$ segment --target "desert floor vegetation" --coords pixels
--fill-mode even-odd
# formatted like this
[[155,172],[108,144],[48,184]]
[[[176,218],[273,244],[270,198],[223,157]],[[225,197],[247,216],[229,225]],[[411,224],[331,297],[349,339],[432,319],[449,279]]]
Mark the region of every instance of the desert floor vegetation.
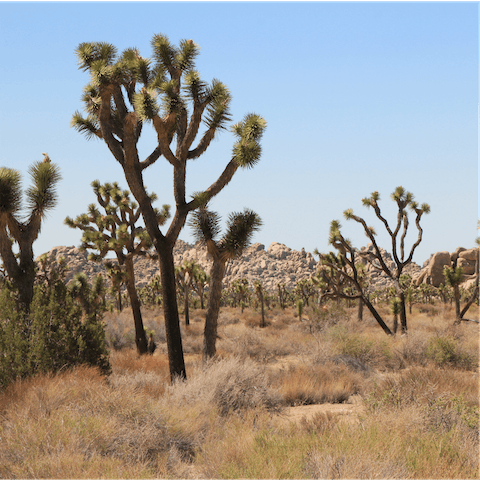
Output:
[[[112,373],[105,377],[92,367],[79,366],[53,375],[39,375],[12,383],[0,394],[0,478],[458,478],[479,478],[479,339],[478,324],[466,322],[454,327],[455,314],[451,308],[415,309],[409,319],[409,335],[387,337],[368,313],[360,323],[356,318],[356,309],[332,304],[325,310],[306,309],[300,321],[293,308],[266,310],[266,328],[260,328],[260,313],[248,309],[224,308],[220,311],[216,359],[202,362],[204,310],[190,311],[190,326],[181,325],[188,380],[171,383],[165,343],[161,310],[149,309],[142,312],[147,331],[153,331],[158,348],[153,355],[137,355],[130,313],[108,313],[105,317]],[[470,315],[479,315],[477,306]]]

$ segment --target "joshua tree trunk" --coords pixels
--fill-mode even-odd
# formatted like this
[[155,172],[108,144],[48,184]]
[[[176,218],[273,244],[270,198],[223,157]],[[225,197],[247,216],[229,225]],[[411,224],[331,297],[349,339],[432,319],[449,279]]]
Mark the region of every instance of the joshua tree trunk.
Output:
[[376,310],[367,298],[363,297],[362,297],[365,304],[372,314],[381,327],[387,335],[392,335],[392,331],[389,328],[385,323]]
[[133,258],[130,256],[126,256],[125,263],[127,275],[127,290],[130,300],[135,328],[135,339],[137,350],[139,354],[146,354],[147,352],[148,343],[142,319],[140,303],[135,285],[134,269],[133,264]]
[[179,320],[178,307],[176,299],[176,291],[175,272],[173,254],[173,245],[161,249],[157,249],[159,256],[164,314],[165,320],[166,337],[170,371],[172,381],[176,378],[186,379],[186,372],[184,360],[181,333]]
[[225,268],[226,262],[217,257],[214,259],[210,274],[210,286],[205,323],[204,336],[204,340],[203,359],[206,360],[212,357],[216,354],[216,345],[218,318],[220,306],[223,279],[225,272]]
[[405,296],[403,290],[401,290],[399,294],[400,302],[400,318],[402,331],[402,335],[407,333],[407,317],[406,313]]
[[357,319],[359,321],[363,321],[363,309],[364,303],[361,297],[360,299],[359,297],[358,302]]
[[396,313],[394,313],[393,330],[393,335],[396,335],[398,327],[398,314]]
[[187,284],[185,285],[184,296],[184,309],[185,321],[185,325],[190,325],[189,314],[189,288]]
[[263,328],[266,326],[265,317],[264,307],[264,303],[263,290],[259,292],[259,298],[261,306],[261,322],[260,327]]

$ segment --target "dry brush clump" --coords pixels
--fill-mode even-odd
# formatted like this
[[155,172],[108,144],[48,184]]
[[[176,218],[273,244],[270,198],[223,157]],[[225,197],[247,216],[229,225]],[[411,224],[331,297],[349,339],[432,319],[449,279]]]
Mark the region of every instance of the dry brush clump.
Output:
[[330,361],[328,364],[320,365],[302,365],[291,367],[285,372],[283,371],[272,373],[271,378],[271,382],[278,386],[280,392],[286,405],[292,406],[331,403],[344,403],[352,396],[363,392],[365,381],[365,375],[361,373],[354,371],[345,365],[337,365]]
[[237,357],[215,360],[197,365],[196,369],[193,373],[191,378],[187,382],[179,381],[167,389],[165,397],[169,403],[177,405],[202,404],[208,409],[216,407],[221,415],[227,415],[234,412],[240,412],[250,409],[264,409],[268,411],[279,411],[281,407],[281,398],[279,394],[269,383],[266,371],[249,359],[241,359]]

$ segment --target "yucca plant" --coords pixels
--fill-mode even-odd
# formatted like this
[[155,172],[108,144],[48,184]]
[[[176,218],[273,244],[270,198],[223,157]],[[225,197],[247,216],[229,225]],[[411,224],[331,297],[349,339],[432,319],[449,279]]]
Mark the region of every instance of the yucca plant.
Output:
[[[31,186],[25,191],[26,204],[23,209],[22,200],[21,175],[17,170],[5,167],[0,167],[0,254],[6,272],[13,286],[18,293],[20,304],[25,311],[29,310],[32,301],[35,276],[35,266],[33,250],[33,244],[38,237],[43,222],[48,212],[54,208],[57,202],[57,194],[56,189],[61,177],[59,167],[51,162],[47,154],[44,154],[44,160],[35,162],[31,166],[28,171],[31,178]],[[14,252],[15,244],[18,248],[18,257]]]
[[[76,50],[79,68],[90,74],[90,82],[84,89],[83,99],[86,115],[76,112],[71,124],[88,138],[96,137],[104,141],[116,160],[122,167],[130,190],[138,203],[149,235],[159,256],[167,346],[171,378],[186,377],[177,303],[173,251],[174,245],[186,221],[188,214],[218,194],[230,181],[238,168],[251,168],[260,160],[261,152],[260,140],[267,122],[257,114],[250,114],[232,127],[236,140],[233,146],[232,155],[223,171],[213,183],[200,194],[187,202],[186,181],[187,163],[200,157],[206,152],[211,142],[221,130],[226,129],[231,117],[230,112],[231,93],[221,81],[214,80],[209,84],[202,80],[194,65],[200,47],[191,40],[181,40],[178,46],[173,45],[165,35],[155,35],[152,40],[153,58],[145,58],[134,48],[127,49],[119,56],[115,47],[106,43],[81,43]],[[166,234],[162,232],[144,182],[145,170],[156,162],[162,156],[173,168],[173,189],[176,208]],[[153,127],[157,141],[149,155],[141,160],[138,145],[143,128],[147,123]]]
[[214,356],[216,352],[217,325],[222,293],[223,281],[227,261],[239,258],[250,244],[254,233],[260,229],[262,224],[260,217],[254,211],[246,209],[240,213],[231,213],[228,218],[226,232],[222,238],[218,238],[220,234],[220,216],[215,212],[210,211],[205,205],[193,213],[189,223],[192,228],[194,237],[206,246],[209,254],[213,261],[210,273],[209,293],[205,323],[203,357],[207,359]]

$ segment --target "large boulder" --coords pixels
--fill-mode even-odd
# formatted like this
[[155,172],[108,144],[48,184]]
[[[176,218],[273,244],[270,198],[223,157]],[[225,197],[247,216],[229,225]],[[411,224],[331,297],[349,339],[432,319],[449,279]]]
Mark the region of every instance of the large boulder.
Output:
[[429,264],[427,268],[427,272],[426,277],[430,280],[422,283],[429,283],[434,286],[437,287],[446,282],[443,275],[443,270],[445,266],[451,266],[451,257],[449,252],[445,251],[441,251],[434,254],[431,258]]

